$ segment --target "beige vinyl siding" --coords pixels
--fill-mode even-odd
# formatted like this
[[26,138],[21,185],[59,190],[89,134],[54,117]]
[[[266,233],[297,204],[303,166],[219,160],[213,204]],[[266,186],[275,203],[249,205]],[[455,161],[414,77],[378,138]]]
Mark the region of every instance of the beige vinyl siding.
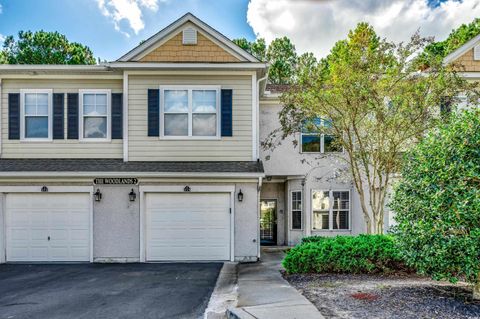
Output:
[[[252,76],[246,75],[129,75],[129,92],[128,96],[129,102],[129,160],[163,161],[252,161]],[[233,89],[233,137],[223,137],[219,140],[167,140],[156,137],[148,137],[147,132],[147,95],[148,89],[157,89],[162,85],[219,85],[223,89]]]
[[[78,89],[111,89],[113,93],[121,93],[123,88],[122,79],[99,80],[93,79],[61,79],[57,80],[43,79],[4,79],[2,82],[2,152],[1,157],[6,158],[123,158],[123,143],[121,139],[108,142],[81,142],[78,140],[71,140],[67,139],[67,98],[66,93],[78,93]],[[65,131],[63,140],[55,140],[47,142],[35,142],[8,139],[8,93],[19,93],[21,89],[52,89],[54,93],[65,93],[65,112],[64,123]]]

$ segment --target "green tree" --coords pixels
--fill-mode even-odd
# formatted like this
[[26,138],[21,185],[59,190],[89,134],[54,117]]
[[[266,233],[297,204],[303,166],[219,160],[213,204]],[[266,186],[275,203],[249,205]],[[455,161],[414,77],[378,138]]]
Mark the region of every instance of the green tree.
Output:
[[3,46],[3,52],[4,58],[8,64],[95,64],[96,61],[91,50],[87,46],[74,42],[69,42],[65,36],[57,32],[47,32],[42,30],[37,32],[25,31],[19,31],[17,40],[12,36],[6,37]]
[[344,149],[344,154],[338,156],[345,161],[349,175],[358,193],[368,233],[383,233],[384,211],[391,176],[398,171],[401,163],[399,154],[421,138],[425,132],[433,126],[438,116],[438,107],[446,98],[454,102],[460,92],[470,92],[476,84],[470,84],[452,72],[436,60],[431,61],[434,65],[428,73],[419,74],[414,57],[430,42],[416,34],[405,44],[395,44],[379,38],[371,26],[365,23],[360,23],[355,30],[349,32],[347,39],[337,42],[327,57],[318,63],[315,69],[309,73],[300,73],[291,90],[281,97],[284,107],[279,115],[281,128],[271,133],[262,146],[273,149],[284,138],[300,131],[308,120],[314,118],[323,118],[329,120],[330,125],[314,128],[322,133],[335,137],[335,143]]
[[424,274],[430,275],[436,280],[447,279],[454,282],[462,278],[476,284],[474,295],[476,299],[480,299],[480,109],[461,113],[432,132],[405,156],[405,164],[402,170],[402,179],[396,187],[390,207],[396,212],[395,219],[398,224],[395,230],[398,242],[405,260]]
[[264,39],[263,38],[259,38],[252,42],[249,42],[247,39],[243,38],[238,38],[240,39],[236,39],[232,40],[235,44],[248,52],[258,59],[258,60],[266,62],[266,44]]
[[278,38],[272,41],[268,47],[266,54],[267,61],[270,65],[268,74],[270,83],[277,84],[290,84],[292,81],[296,70],[297,56],[295,47],[288,37],[283,37],[282,38]]

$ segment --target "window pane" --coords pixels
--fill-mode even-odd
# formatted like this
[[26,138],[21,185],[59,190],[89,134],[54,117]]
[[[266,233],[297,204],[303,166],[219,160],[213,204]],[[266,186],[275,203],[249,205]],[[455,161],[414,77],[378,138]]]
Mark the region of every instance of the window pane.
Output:
[[26,93],[25,96],[25,104],[27,105],[31,105],[36,106],[36,94],[34,93]]
[[165,90],[164,92],[165,96],[164,101],[164,112],[188,112],[188,90]]
[[39,105],[41,104],[37,105],[37,109],[36,114],[39,115],[44,115],[48,116],[48,104],[44,105]]
[[349,216],[348,211],[334,211],[333,214],[333,229],[349,229],[349,222],[348,218]]
[[101,115],[107,115],[107,106],[105,105],[99,104],[101,105],[97,104],[96,107],[96,114]]
[[336,142],[336,137],[332,135],[324,135],[324,152],[340,152],[342,151],[342,147]]
[[36,105],[34,104],[25,104],[25,115],[36,115]]
[[216,113],[216,90],[193,90],[192,95],[193,101],[193,112],[207,112]]
[[302,152],[320,152],[320,136],[318,135],[302,135]]
[[343,191],[345,192],[335,192],[334,190],[333,195],[334,202],[333,207],[335,209],[341,208],[339,209],[349,209],[349,192]]
[[93,105],[84,105],[83,111],[84,115],[94,115],[95,113],[95,106]]
[[107,136],[107,121],[106,117],[88,117],[84,118],[84,137],[87,138],[106,138]]
[[188,136],[188,114],[164,114],[164,127],[165,125],[164,134],[166,136]]
[[314,133],[319,132],[319,129],[321,125],[321,119],[319,118],[315,118],[313,119],[304,121],[302,128],[302,133]]
[[84,105],[95,105],[95,94],[84,94],[83,97],[83,101]]
[[193,136],[215,136],[216,134],[216,114],[193,114],[192,119],[193,119],[193,123],[192,132]]
[[329,212],[327,211],[314,211],[313,214],[313,229],[329,229]]
[[314,191],[312,197],[312,208],[315,210],[329,210],[329,192],[327,191],[322,192],[320,191]]
[[300,229],[302,228],[301,221],[301,211],[292,211],[292,229]]
[[107,102],[107,95],[105,94],[96,94],[96,104],[97,106],[101,105],[102,106],[106,106]]
[[48,138],[48,117],[26,117],[25,120],[25,137],[28,138]]

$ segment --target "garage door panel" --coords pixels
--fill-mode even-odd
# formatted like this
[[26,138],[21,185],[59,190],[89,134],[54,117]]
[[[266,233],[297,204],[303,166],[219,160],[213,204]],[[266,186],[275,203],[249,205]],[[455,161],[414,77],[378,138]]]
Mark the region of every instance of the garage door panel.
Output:
[[6,202],[7,212],[7,261],[89,261],[90,257],[90,195],[86,193],[62,193],[54,194],[36,193],[34,194],[8,194]]
[[147,260],[151,261],[164,260],[230,260],[230,242],[231,238],[230,229],[230,193],[149,193],[146,199],[146,230]]

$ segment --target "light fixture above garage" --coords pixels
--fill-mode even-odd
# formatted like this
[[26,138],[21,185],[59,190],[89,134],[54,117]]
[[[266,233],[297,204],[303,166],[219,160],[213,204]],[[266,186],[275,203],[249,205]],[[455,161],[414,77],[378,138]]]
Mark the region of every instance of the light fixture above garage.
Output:
[[98,188],[94,194],[93,193],[95,200],[96,201],[101,201],[102,197],[102,194]]
[[241,202],[243,201],[243,198],[244,196],[241,190],[241,188],[239,192],[237,195],[238,201]]
[[129,194],[129,199],[131,202],[135,201],[136,197],[136,194],[132,188],[131,191]]

